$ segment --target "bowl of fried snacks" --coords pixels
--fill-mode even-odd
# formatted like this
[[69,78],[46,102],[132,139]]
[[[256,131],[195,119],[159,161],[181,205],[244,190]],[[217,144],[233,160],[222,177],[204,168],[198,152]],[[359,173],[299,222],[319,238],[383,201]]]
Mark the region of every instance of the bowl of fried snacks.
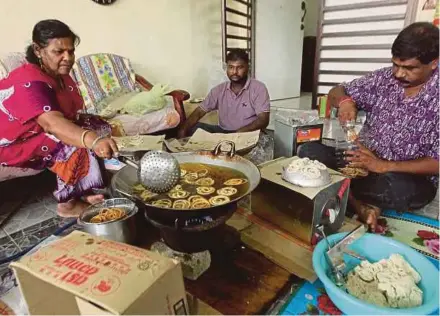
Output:
[[100,203],[92,205],[82,212],[78,219],[78,222],[83,228],[87,232],[93,235],[103,237],[115,241],[131,244],[135,241],[136,235],[135,215],[138,213],[138,207],[131,200],[124,198],[116,198],[112,199],[108,199]]

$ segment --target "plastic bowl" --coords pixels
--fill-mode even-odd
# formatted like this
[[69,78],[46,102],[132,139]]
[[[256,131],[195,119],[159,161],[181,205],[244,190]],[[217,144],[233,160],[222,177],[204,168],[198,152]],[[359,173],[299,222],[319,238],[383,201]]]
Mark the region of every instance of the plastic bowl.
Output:
[[[392,254],[397,253],[402,255],[421,276],[421,281],[417,284],[423,290],[423,305],[413,308],[386,308],[370,304],[364,301],[358,299],[337,287],[328,276],[329,266],[325,256],[327,248],[327,243],[322,239],[315,248],[313,255],[313,266],[316,273],[323,284],[328,295],[336,306],[344,313],[350,315],[368,314],[371,315],[389,315],[393,314],[406,315],[427,315],[436,311],[439,307],[439,269],[423,255],[406,245],[396,241],[390,238],[372,234],[366,234],[348,247],[350,249],[365,257],[371,262],[375,262],[388,257]],[[353,268],[361,262],[359,260],[344,254],[345,261],[349,270]],[[338,233],[328,237],[330,243],[333,244],[342,239],[348,233]]]

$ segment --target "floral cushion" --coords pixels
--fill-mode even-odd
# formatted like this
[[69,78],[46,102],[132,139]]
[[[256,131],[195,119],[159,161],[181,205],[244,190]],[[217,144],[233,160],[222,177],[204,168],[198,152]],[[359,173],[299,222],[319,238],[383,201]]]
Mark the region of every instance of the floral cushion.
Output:
[[[113,117],[113,115],[107,115],[106,108],[113,108],[112,104],[116,104],[116,108],[129,101],[131,97],[143,90],[136,82],[135,77],[135,73],[131,65],[129,60],[120,56],[111,54],[95,54],[82,57],[77,60],[72,70],[72,74],[84,99],[86,113]],[[147,134],[176,127],[180,121],[180,116],[175,109],[172,97],[166,97],[167,102],[167,106],[163,109],[140,116],[124,115],[118,115],[113,118],[113,122],[122,127],[126,135]]]
[[86,112],[92,114],[98,114],[111,100],[130,92],[140,90],[136,83],[134,70],[132,68],[129,60],[120,56],[111,54],[94,54],[81,57],[77,60],[72,70],[72,75],[78,86],[84,100]]
[[2,54],[0,56],[0,80],[6,78],[12,70],[13,70],[26,63],[25,54],[20,52],[12,52],[14,53],[10,53]]

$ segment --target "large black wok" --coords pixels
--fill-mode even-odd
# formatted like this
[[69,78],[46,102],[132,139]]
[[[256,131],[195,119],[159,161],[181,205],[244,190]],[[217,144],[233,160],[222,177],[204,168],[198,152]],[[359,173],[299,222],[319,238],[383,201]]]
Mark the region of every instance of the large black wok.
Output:
[[[148,216],[158,219],[163,219],[169,221],[180,220],[184,221],[188,218],[210,216],[216,217],[236,207],[238,201],[253,191],[258,186],[261,177],[259,169],[253,163],[246,159],[235,154],[234,144],[230,142],[223,142],[218,145],[214,151],[189,152],[183,153],[174,153],[173,156],[181,163],[201,163],[230,168],[241,172],[246,175],[249,181],[249,186],[248,190],[228,203],[221,205],[202,209],[180,210],[169,208],[159,208],[144,203]],[[111,181],[112,194],[115,196],[121,196],[121,191],[132,195],[132,188],[138,181],[137,170],[130,166],[126,166],[115,174]],[[231,146],[231,150],[227,152],[221,152],[221,146],[227,143]]]

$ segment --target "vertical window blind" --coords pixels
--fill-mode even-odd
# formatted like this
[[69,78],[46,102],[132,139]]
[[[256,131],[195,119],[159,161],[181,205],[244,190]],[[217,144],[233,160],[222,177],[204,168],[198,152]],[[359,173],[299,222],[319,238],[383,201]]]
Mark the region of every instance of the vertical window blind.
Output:
[[340,83],[360,77],[374,70],[391,65],[391,45],[398,34],[405,26],[413,21],[418,0],[321,0],[319,32],[317,42],[317,51],[315,65],[314,103],[316,106],[316,96],[327,94],[331,88]]

